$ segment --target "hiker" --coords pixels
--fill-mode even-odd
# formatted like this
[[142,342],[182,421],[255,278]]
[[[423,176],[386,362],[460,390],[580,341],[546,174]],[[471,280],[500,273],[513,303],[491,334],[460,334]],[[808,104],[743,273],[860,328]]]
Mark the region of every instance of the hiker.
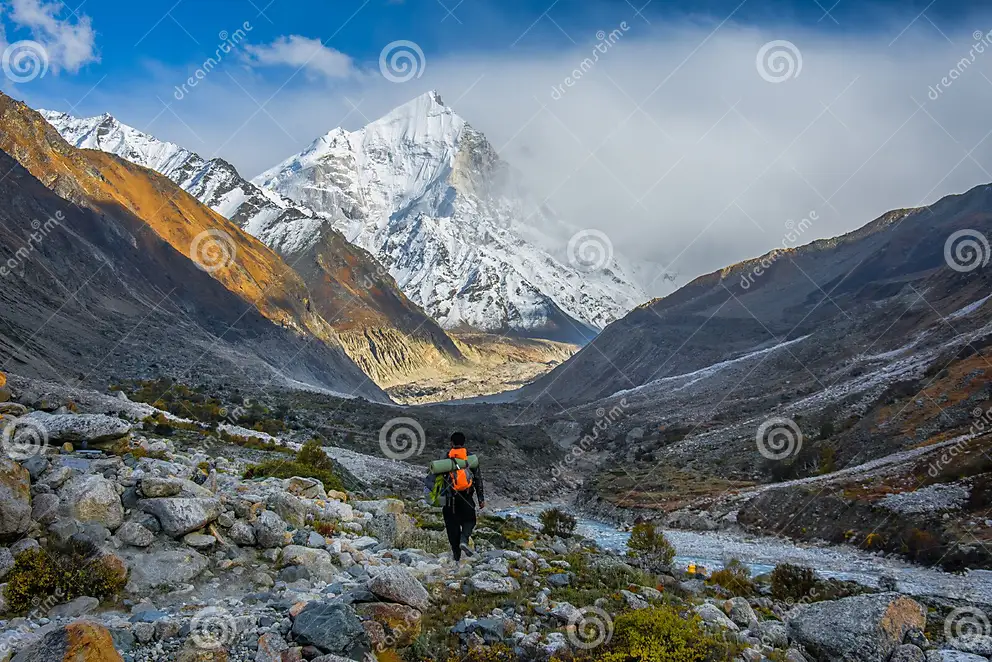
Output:
[[[444,504],[442,510],[445,525],[454,560],[459,562],[463,553],[470,558],[475,552],[469,547],[470,536],[476,524],[476,508],[473,496],[478,497],[478,508],[485,509],[484,488],[481,467],[458,469],[443,476],[444,484],[443,492]],[[451,435],[451,448],[444,458],[464,461],[468,456],[465,434],[456,432]]]

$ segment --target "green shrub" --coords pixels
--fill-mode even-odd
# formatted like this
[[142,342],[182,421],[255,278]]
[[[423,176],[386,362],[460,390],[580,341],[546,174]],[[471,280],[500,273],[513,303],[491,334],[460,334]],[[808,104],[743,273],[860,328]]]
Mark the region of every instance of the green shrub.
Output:
[[620,615],[615,620],[613,637],[602,654],[596,651],[595,659],[601,662],[703,662],[732,659],[740,646],[724,640],[704,629],[698,615],[683,617],[674,607],[662,606],[628,612]]
[[325,489],[343,491],[345,487],[341,478],[338,474],[334,462],[326,455],[319,441],[312,440],[305,443],[292,461],[272,460],[248,467],[244,475],[246,479],[267,477],[286,478],[298,477],[313,478],[321,481]]
[[125,585],[127,570],[115,558],[96,555],[78,547],[63,553],[51,553],[39,548],[31,549],[19,554],[8,576],[4,596],[10,611],[20,613],[51,599],[57,599],[52,605],[69,601],[81,596],[88,596],[104,599],[119,593]]
[[719,586],[726,590],[734,596],[746,597],[754,595],[757,590],[748,568],[739,559],[732,559],[723,569],[713,572],[706,582],[707,584]]
[[542,526],[541,532],[546,535],[562,537],[569,537],[573,534],[577,524],[576,518],[558,508],[550,508],[540,513],[539,519]]
[[784,563],[776,566],[771,574],[771,588],[773,597],[778,600],[788,601],[810,600],[818,595],[817,587],[819,582],[814,571],[807,567]]
[[671,565],[675,556],[675,548],[653,522],[648,521],[635,524],[632,529],[630,538],[628,542],[628,556],[639,560],[649,567],[667,567]]

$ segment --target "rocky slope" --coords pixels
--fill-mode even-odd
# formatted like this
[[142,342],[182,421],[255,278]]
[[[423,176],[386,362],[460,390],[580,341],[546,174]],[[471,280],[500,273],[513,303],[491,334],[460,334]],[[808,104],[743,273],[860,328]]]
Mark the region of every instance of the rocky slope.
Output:
[[107,115],[91,118],[78,118],[52,111],[40,112],[75,147],[105,151],[163,174],[207,206],[265,242],[298,273],[307,287],[307,307],[321,315],[337,332],[347,353],[378,384],[384,387],[437,376],[462,367],[464,360],[458,348],[439,326],[397,289],[395,282],[366,251],[349,243],[327,222],[281,196],[263,190],[241,177],[234,167],[221,159],[207,160],[172,143],[160,141]]
[[0,94],[0,156],[6,176],[0,182],[1,250],[6,276],[0,287],[6,313],[0,333],[7,369],[59,379],[102,382],[125,375],[143,375],[163,369],[176,375],[194,370],[204,378],[299,385],[382,400],[386,397],[345,354],[330,323],[307,307],[307,287],[274,252],[192,198],[167,179],[111,155],[72,148],[37,113]]
[[[487,139],[443,103],[437,92],[428,92],[354,133],[338,128],[315,140],[308,148],[257,177],[253,182],[314,211],[340,228],[348,240],[369,250],[389,270],[405,293],[448,329],[469,328],[581,343],[645,298],[612,255],[612,249],[596,240],[567,247],[568,239],[553,239],[548,230],[568,227],[528,198],[518,174],[500,158]],[[257,235],[290,234],[295,244],[312,240],[305,230],[289,232],[275,224]],[[575,262],[584,258],[590,261],[588,268]]]
[[[991,639],[976,620],[986,604],[920,598],[927,606],[894,590],[825,579],[795,566],[780,566],[773,575],[753,579],[739,570],[708,576],[671,567],[658,546],[624,559],[580,538],[538,532],[520,520],[482,516],[474,537],[476,554],[458,564],[446,549],[438,509],[412,499],[376,498],[385,488],[351,478],[348,493],[308,477],[245,478],[249,465],[290,456],[292,443],[280,440],[264,449],[210,429],[123,398],[76,390],[74,400],[30,390],[39,385],[18,378],[4,394],[18,401],[0,403],[3,430],[13,441],[0,461],[0,652],[16,662],[51,660],[159,661],[406,660],[417,662],[449,658],[539,661],[556,657],[637,659],[645,644],[691,659],[730,660],[980,662]],[[158,436],[158,420],[176,426],[168,438]]]

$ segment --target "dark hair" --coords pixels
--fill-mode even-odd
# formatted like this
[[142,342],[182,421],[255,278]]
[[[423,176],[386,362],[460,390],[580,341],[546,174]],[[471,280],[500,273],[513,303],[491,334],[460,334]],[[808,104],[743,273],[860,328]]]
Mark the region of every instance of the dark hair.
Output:
[[466,443],[466,439],[465,435],[461,432],[455,432],[451,435],[450,439],[452,447],[464,447]]

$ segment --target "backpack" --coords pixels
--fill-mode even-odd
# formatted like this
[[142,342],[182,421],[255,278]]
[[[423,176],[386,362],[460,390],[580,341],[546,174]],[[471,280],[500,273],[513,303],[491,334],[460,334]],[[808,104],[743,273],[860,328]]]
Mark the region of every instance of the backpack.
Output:
[[457,468],[449,473],[449,480],[453,491],[457,493],[461,493],[469,491],[473,486],[473,474],[466,461],[467,452],[464,448],[454,449],[449,453],[449,457],[454,463]]

